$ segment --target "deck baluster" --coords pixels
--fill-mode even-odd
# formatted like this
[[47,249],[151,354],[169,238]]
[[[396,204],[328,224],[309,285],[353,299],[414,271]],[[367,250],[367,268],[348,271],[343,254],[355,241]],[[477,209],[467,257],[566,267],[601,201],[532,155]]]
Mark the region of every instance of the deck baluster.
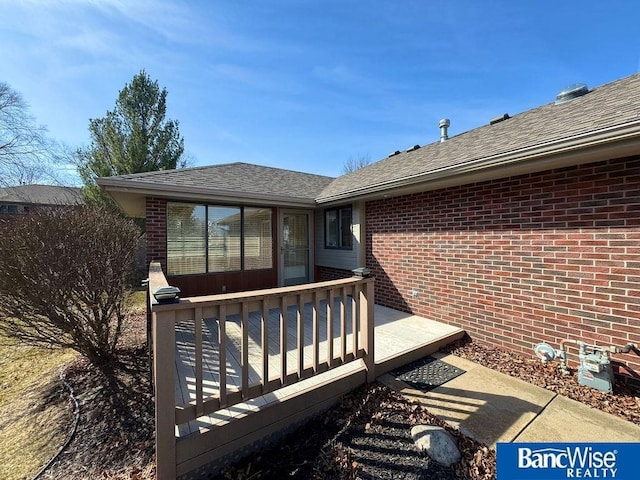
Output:
[[219,307],[218,325],[219,323],[219,390],[220,406],[223,407],[227,405],[227,386],[226,363],[226,306],[222,303]]
[[196,390],[196,412],[197,416],[201,416],[203,413],[203,353],[202,330],[203,316],[201,306],[195,309],[194,321],[195,331],[195,368]]
[[297,322],[297,340],[298,362],[297,374],[298,380],[303,378],[304,366],[304,308],[303,295],[299,293],[298,297],[296,318]]
[[242,338],[241,343],[241,377],[242,399],[249,399],[249,346],[248,335],[249,327],[248,323],[249,319],[248,302],[242,302],[241,313],[241,334]]
[[333,340],[334,312],[335,311],[334,304],[334,292],[333,288],[328,290],[327,307],[327,348],[328,346],[327,355],[327,362],[330,369],[333,365]]
[[313,292],[312,313],[313,345],[312,344],[313,358],[313,369],[314,373],[317,373],[319,368],[319,325],[318,318],[320,307],[320,300],[319,293],[317,290]]
[[263,393],[267,393],[269,390],[268,386],[269,384],[269,304],[267,299],[262,299],[262,311],[261,334],[262,365],[262,387]]
[[281,368],[280,377],[281,386],[287,384],[287,350],[288,352],[287,343],[288,326],[287,317],[287,307],[286,296],[282,296],[280,304],[280,359],[281,361],[280,370]]
[[346,327],[347,323],[346,306],[346,287],[342,287],[340,290],[341,293],[340,298],[340,343],[341,349],[340,354],[341,362],[344,363],[346,362],[347,341],[347,332]]

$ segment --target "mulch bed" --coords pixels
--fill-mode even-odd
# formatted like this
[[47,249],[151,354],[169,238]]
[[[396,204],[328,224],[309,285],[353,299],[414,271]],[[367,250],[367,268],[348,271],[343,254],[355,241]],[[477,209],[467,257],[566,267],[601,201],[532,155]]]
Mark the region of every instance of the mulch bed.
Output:
[[80,407],[80,418],[74,438],[66,449],[43,475],[41,479],[82,478],[146,478],[135,474],[141,474],[151,466],[154,454],[154,403],[149,384],[146,348],[129,348],[120,352],[122,359],[118,363],[102,369],[96,368],[80,356],[67,369],[67,380],[73,389]]
[[[304,426],[267,450],[258,453],[223,471],[215,480],[281,479],[285,478],[350,480],[355,479],[451,480],[462,479],[494,479],[495,451],[463,435],[432,415],[423,407],[410,402],[403,396],[378,383],[361,388],[345,396],[338,405],[322,415],[313,419]],[[435,424],[445,428],[456,438],[463,459],[450,468],[438,464],[417,450],[410,436],[411,427],[418,424]]]
[[[44,473],[40,479],[91,479],[95,478],[121,480],[128,479],[139,480],[155,478],[154,402],[150,384],[148,351],[144,344],[146,340],[146,308],[138,307],[130,312],[123,327],[118,362],[98,369],[79,355],[66,370],[66,378],[78,401],[80,414],[77,430],[70,444]],[[73,403],[69,400],[69,411],[73,411]]]

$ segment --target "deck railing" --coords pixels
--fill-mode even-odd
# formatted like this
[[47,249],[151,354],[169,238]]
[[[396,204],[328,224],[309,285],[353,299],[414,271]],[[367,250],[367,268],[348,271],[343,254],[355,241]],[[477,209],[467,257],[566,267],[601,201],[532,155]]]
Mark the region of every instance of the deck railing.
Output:
[[[357,359],[362,359],[367,370],[367,381],[374,381],[374,284],[371,278],[354,277],[346,279],[264,290],[185,298],[176,303],[160,304],[151,299],[154,378],[156,409],[156,447],[157,479],[176,478],[176,426],[238,403],[244,402]],[[176,326],[189,325],[193,335],[193,376],[195,380],[195,397],[183,405],[176,402]],[[204,331],[208,325],[217,325],[217,389],[204,388],[205,350],[209,337]],[[239,378],[235,385],[227,383],[227,367],[228,343],[239,345],[240,367]],[[168,284],[159,263],[152,262],[149,271],[149,289],[150,293]],[[279,318],[277,350],[270,359],[270,318],[276,311]],[[260,338],[249,341],[250,316],[260,318]],[[311,337],[311,344],[306,346],[308,360],[305,359],[305,315],[311,315],[311,335],[306,334],[307,341]],[[289,318],[293,312],[295,320],[295,347],[291,349]],[[325,341],[321,341],[320,328],[321,319],[326,319],[326,324],[322,324]],[[211,368],[211,359],[207,358],[207,368]],[[280,364],[274,369],[273,358]],[[296,362],[290,366],[288,356]],[[257,363],[259,375],[254,371]]]

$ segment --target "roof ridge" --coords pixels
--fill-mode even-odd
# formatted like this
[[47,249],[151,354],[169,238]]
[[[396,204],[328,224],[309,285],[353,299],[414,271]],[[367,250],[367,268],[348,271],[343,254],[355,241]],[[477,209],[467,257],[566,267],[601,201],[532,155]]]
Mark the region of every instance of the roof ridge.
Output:
[[206,169],[210,168],[214,166],[222,166],[240,164],[244,162],[229,162],[229,163],[209,165],[200,166],[186,167],[171,169],[166,169],[156,170],[145,172],[140,172],[125,174],[115,175],[110,176],[112,177],[130,178],[133,177],[146,176],[161,175],[178,171],[192,171]]
[[330,176],[317,174],[295,170],[265,165],[261,165],[242,162],[235,162],[237,163],[253,167],[257,167],[267,169],[287,172],[291,172],[291,173],[304,175],[325,178],[336,178]]
[[169,174],[174,174],[177,172],[188,172],[202,170],[206,170],[224,167],[228,167],[238,165],[243,165],[249,167],[267,169],[274,171],[289,172],[296,174],[322,178],[333,179],[334,177],[323,175],[270,166],[265,165],[261,165],[237,161],[239,162],[234,162],[188,167],[174,169],[158,170],[147,172],[140,172],[129,174],[115,175],[111,177],[124,178],[137,178],[147,176],[153,176]]

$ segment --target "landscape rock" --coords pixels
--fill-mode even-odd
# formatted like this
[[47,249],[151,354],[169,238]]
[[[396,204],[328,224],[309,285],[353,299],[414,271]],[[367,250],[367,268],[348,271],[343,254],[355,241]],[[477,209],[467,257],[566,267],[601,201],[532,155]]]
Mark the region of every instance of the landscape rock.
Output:
[[443,428],[435,425],[416,425],[411,430],[411,435],[418,449],[425,452],[432,459],[442,465],[446,466],[450,466],[459,461],[461,456],[455,440],[452,435]]

